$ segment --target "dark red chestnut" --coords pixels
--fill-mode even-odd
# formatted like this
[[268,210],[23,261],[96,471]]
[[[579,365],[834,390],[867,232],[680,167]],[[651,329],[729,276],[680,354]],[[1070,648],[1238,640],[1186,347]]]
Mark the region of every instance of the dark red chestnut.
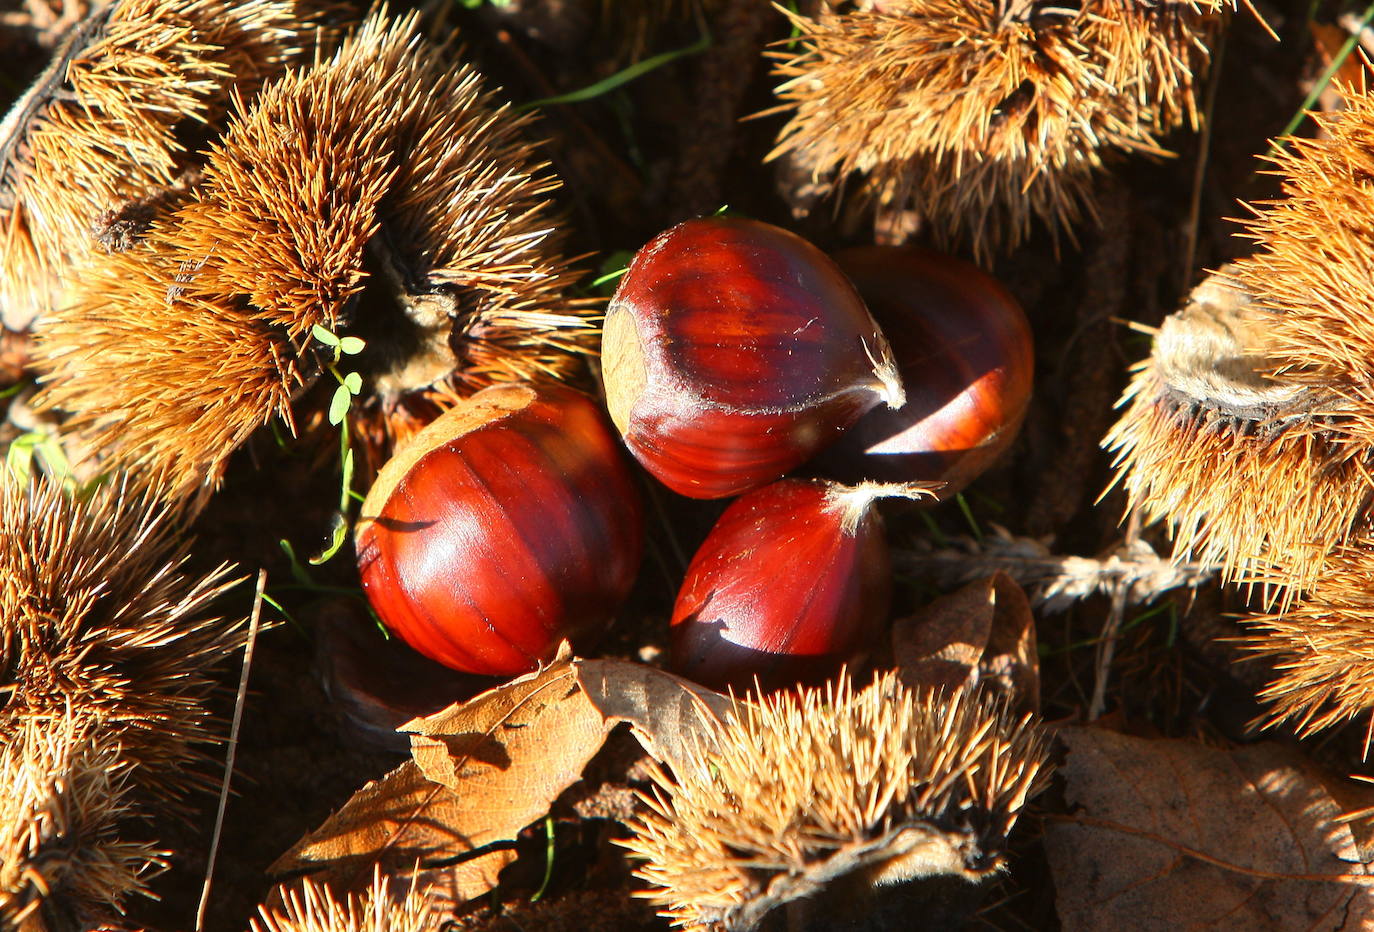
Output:
[[892,345],[908,400],[899,411],[876,408],[866,414],[822,458],[825,471],[846,481],[876,480],[889,482],[944,481],[937,496],[952,497],[988,466],[1015,437],[1031,395],[1034,359],[1031,329],[1017,301],[990,275],[959,259],[914,247],[869,246],[838,252],[834,259],[854,283]]
[[779,228],[752,220],[718,217],[685,222],[657,236],[634,257],[608,308],[602,348],[603,371],[610,413],[630,450],[653,475],[678,493],[697,498],[726,497],[766,484],[811,457],[880,401],[900,406],[903,395],[887,343],[851,284],[830,259],[802,238]]
[[563,637],[582,644],[602,631],[633,584],[642,552],[642,513],[634,480],[605,415],[589,397],[566,387],[511,385],[486,389],[432,422],[383,467],[363,506],[355,540],[364,591],[383,622],[420,653],[463,672],[508,676],[530,670],[552,657]]
[[885,624],[892,586],[888,549],[873,501],[886,495],[921,495],[921,489],[870,484],[853,488],[821,480],[784,479],[741,497],[725,511],[692,560],[674,606],[670,636],[670,666],[676,672],[715,689],[748,690],[756,677],[764,690],[824,681],[848,661],[859,660]]

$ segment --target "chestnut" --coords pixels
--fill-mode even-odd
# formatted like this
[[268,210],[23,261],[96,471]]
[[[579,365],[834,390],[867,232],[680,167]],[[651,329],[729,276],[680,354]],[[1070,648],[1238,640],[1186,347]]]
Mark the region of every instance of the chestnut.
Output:
[[888,344],[855,289],[831,259],[797,235],[761,222],[729,216],[683,222],[654,238],[633,259],[609,305],[603,334],[602,365],[609,411],[628,448],[653,475],[674,491],[694,498],[724,498],[766,484],[811,457],[880,401],[899,406],[904,396]]
[[784,479],[740,497],[723,513],[691,561],[671,614],[669,665],[673,671],[715,689],[748,690],[756,680],[765,692],[799,683],[816,684],[835,674],[846,661],[859,661],[886,623],[892,587],[889,553],[874,500],[891,495],[912,497],[929,493],[924,487],[867,484],[852,488],[823,480]]
[[504,676],[530,671],[553,656],[562,638],[583,647],[606,627],[634,581],[642,551],[642,509],[628,463],[603,412],[589,396],[562,386],[517,384],[486,389],[438,417],[383,466],[364,503],[355,536],[362,586],[382,622],[421,654],[462,672]]
[[824,472],[847,482],[873,480],[888,482],[943,481],[938,498],[951,497],[975,478],[1012,442],[1024,417],[1031,395],[1034,361],[1031,328],[1019,304],[996,279],[968,262],[917,247],[868,246],[841,251],[833,258],[853,282],[890,341],[908,397],[901,410],[871,409],[823,457]]

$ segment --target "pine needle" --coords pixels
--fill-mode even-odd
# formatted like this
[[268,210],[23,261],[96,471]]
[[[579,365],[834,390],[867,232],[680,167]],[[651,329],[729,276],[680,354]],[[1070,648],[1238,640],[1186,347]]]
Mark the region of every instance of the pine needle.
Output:
[[258,632],[267,578],[266,569],[259,569],[253,607],[245,644],[243,661],[228,741],[223,779],[221,785],[215,821],[211,839],[205,877],[196,915],[195,930],[199,932],[203,929],[220,842],[236,755],[243,710],[247,695],[247,685]]

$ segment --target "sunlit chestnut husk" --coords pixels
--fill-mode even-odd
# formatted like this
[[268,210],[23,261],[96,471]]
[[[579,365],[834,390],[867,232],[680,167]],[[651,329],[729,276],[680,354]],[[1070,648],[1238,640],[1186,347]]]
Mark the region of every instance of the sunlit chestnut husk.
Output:
[[1286,724],[1303,737],[1365,717],[1365,757],[1374,736],[1374,593],[1374,541],[1363,538],[1329,555],[1313,591],[1282,611],[1245,619],[1246,636],[1240,642],[1245,648],[1265,657],[1273,666],[1276,676],[1258,696],[1270,705],[1265,725]]
[[174,192],[179,178],[194,162],[187,143],[221,124],[232,94],[250,98],[265,80],[310,59],[318,39],[330,39],[321,14],[328,4],[311,0],[258,0],[248,3],[225,0],[112,0],[95,4],[66,33],[45,70],[0,123],[0,320],[10,329],[22,329],[61,302],[65,288],[88,253],[121,246],[120,223],[113,219],[123,206]]
[[814,17],[788,13],[798,36],[777,53],[780,108],[790,115],[771,157],[791,159],[794,174],[850,200],[884,229],[911,229],[902,216],[913,211],[921,228],[943,245],[968,244],[980,258],[1019,244],[1037,219],[1056,232],[1093,216],[1092,183],[1109,152],[1160,153],[1157,136],[1183,124],[1196,128],[1200,121],[1198,92],[1223,15],[1182,1],[1098,0],[1069,4],[996,0],[872,0],[856,4],[824,4]]
[[1185,308],[1166,319],[1156,335],[1152,355],[1140,364],[1120,403],[1125,411],[1104,440],[1132,507],[1138,507],[1146,519],[1163,521],[1171,528],[1177,557],[1221,565],[1228,579],[1264,581],[1266,596],[1290,599],[1296,591],[1316,585],[1327,557],[1367,526],[1371,491],[1369,446],[1348,441],[1340,411],[1347,406],[1334,387],[1295,378],[1275,342],[1276,321],[1224,269],[1194,289]]
[[583,648],[606,628],[634,581],[642,550],[642,516],[637,490],[626,459],[603,412],[589,397],[566,387],[513,385],[486,389],[439,417],[383,467],[362,508],[355,539],[364,591],[383,622],[422,654],[461,671],[493,675],[520,674],[551,658],[564,637]]
[[[71,413],[71,423],[114,461],[167,476],[169,495],[204,497],[217,486],[234,448],[275,418],[296,429],[294,402],[332,364],[363,379],[355,412],[364,412],[386,445],[386,407],[407,392],[444,384],[461,396],[496,382],[576,378],[595,339],[588,304],[567,295],[577,275],[562,249],[564,235],[549,194],[558,185],[528,134],[532,117],[513,114],[477,72],[422,36],[417,15],[392,19],[378,11],[332,54],[268,82],[256,96],[240,100],[222,135],[195,156],[200,178],[179,198],[156,209],[127,247],[91,260],[68,302],[38,328],[36,358],[45,386],[39,403]],[[334,348],[345,335],[365,340],[361,354],[336,361]]]
[[825,688],[778,692],[758,702],[740,703],[723,723],[709,717],[695,760],[698,766],[653,771],[654,791],[624,844],[641,863],[635,873],[650,886],[644,893],[675,926],[695,932],[770,928],[783,913],[800,930],[892,927],[891,921],[867,925],[865,914],[883,888],[893,888],[908,917],[914,903],[949,900],[950,887],[988,877],[1006,862],[1007,838],[1027,800],[1046,787],[1050,767],[1048,741],[1032,717],[1012,715],[1004,705],[963,689],[951,693],[908,690],[890,672],[859,689],[847,675]]
[[845,662],[860,662],[885,625],[892,589],[889,554],[875,500],[894,495],[913,497],[928,493],[923,487],[868,484],[852,488],[820,480],[784,479],[741,497],[724,512],[691,561],[673,609],[670,636],[670,666],[675,672],[717,689],[783,688],[801,682],[818,683],[835,674]]
[[630,450],[652,474],[674,491],[696,498],[726,497],[759,487],[806,460],[880,402],[899,406],[904,398],[888,345],[855,289],[833,262],[807,241],[772,225],[740,218],[718,217],[685,222],[653,238],[633,259],[608,308],[602,347],[603,372],[610,414]]
[[1295,577],[1309,589],[1283,612],[1253,619],[1245,645],[1269,658],[1277,675],[1261,696],[1271,703],[1271,722],[1284,722],[1305,735],[1367,715],[1374,709],[1374,597],[1374,541],[1369,530],[1374,468],[1374,283],[1374,229],[1369,220],[1374,172],[1374,97],[1359,87],[1340,86],[1346,109],[1334,114],[1311,114],[1320,131],[1314,139],[1292,138],[1271,157],[1282,183],[1283,197],[1254,205],[1245,227],[1257,244],[1256,252],[1235,264],[1234,275],[1268,313],[1264,329],[1285,381],[1306,394],[1323,398],[1319,431],[1283,458],[1270,456],[1254,484],[1271,496],[1286,492],[1297,501],[1262,502],[1251,518],[1257,526],[1295,524],[1304,534],[1299,547],[1273,547],[1276,560],[1298,561],[1296,569],[1281,565],[1271,574],[1281,583]]
[[873,408],[821,457],[826,473],[848,482],[871,480],[890,482],[943,481],[935,496],[944,499],[956,494],[993,462],[1015,438],[1031,396],[1034,361],[1031,329],[1019,304],[994,278],[965,261],[915,247],[869,246],[837,252],[835,260],[854,283],[892,346],[908,401],[901,409]]
[[430,888],[420,886],[417,878],[408,885],[396,884],[378,870],[374,875],[371,884],[359,893],[340,893],[326,884],[308,877],[274,891],[275,896],[259,907],[257,917],[250,921],[249,932],[441,932],[445,919]]
[[204,787],[208,771],[207,750],[223,733],[207,704],[217,680],[213,668],[243,644],[243,621],[215,617],[210,606],[233,585],[224,567],[203,576],[186,571],[187,552],[176,516],[156,503],[157,495],[124,478],[112,477],[106,486],[77,492],[42,474],[24,482],[0,468],[0,929],[100,929],[126,908],[130,897],[149,893],[149,880],[165,866],[167,852],[152,830],[150,817],[181,809],[190,791]]

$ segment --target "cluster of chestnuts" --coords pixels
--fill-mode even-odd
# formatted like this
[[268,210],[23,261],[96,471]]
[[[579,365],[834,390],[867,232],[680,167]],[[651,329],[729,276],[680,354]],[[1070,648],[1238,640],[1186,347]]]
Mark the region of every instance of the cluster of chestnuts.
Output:
[[[687,498],[735,497],[692,559],[672,611],[670,667],[708,686],[769,689],[824,679],[864,655],[887,619],[892,582],[876,499],[948,495],[969,483],[1013,438],[1029,399],[1033,363],[1029,327],[1016,301],[983,272],[951,258],[908,247],[866,247],[829,256],[788,231],[754,220],[720,217],[684,222],[653,239],[634,257],[608,308],[601,351],[606,407],[570,387],[513,385],[486,389],[434,420],[383,468],[365,503],[356,537],[362,584],[383,623],[421,653],[463,672],[506,676],[535,668],[567,637],[583,650],[608,624],[635,582],[644,537],[638,485],[620,442],[656,480]],[[832,478],[782,478],[809,461],[811,470]]]

